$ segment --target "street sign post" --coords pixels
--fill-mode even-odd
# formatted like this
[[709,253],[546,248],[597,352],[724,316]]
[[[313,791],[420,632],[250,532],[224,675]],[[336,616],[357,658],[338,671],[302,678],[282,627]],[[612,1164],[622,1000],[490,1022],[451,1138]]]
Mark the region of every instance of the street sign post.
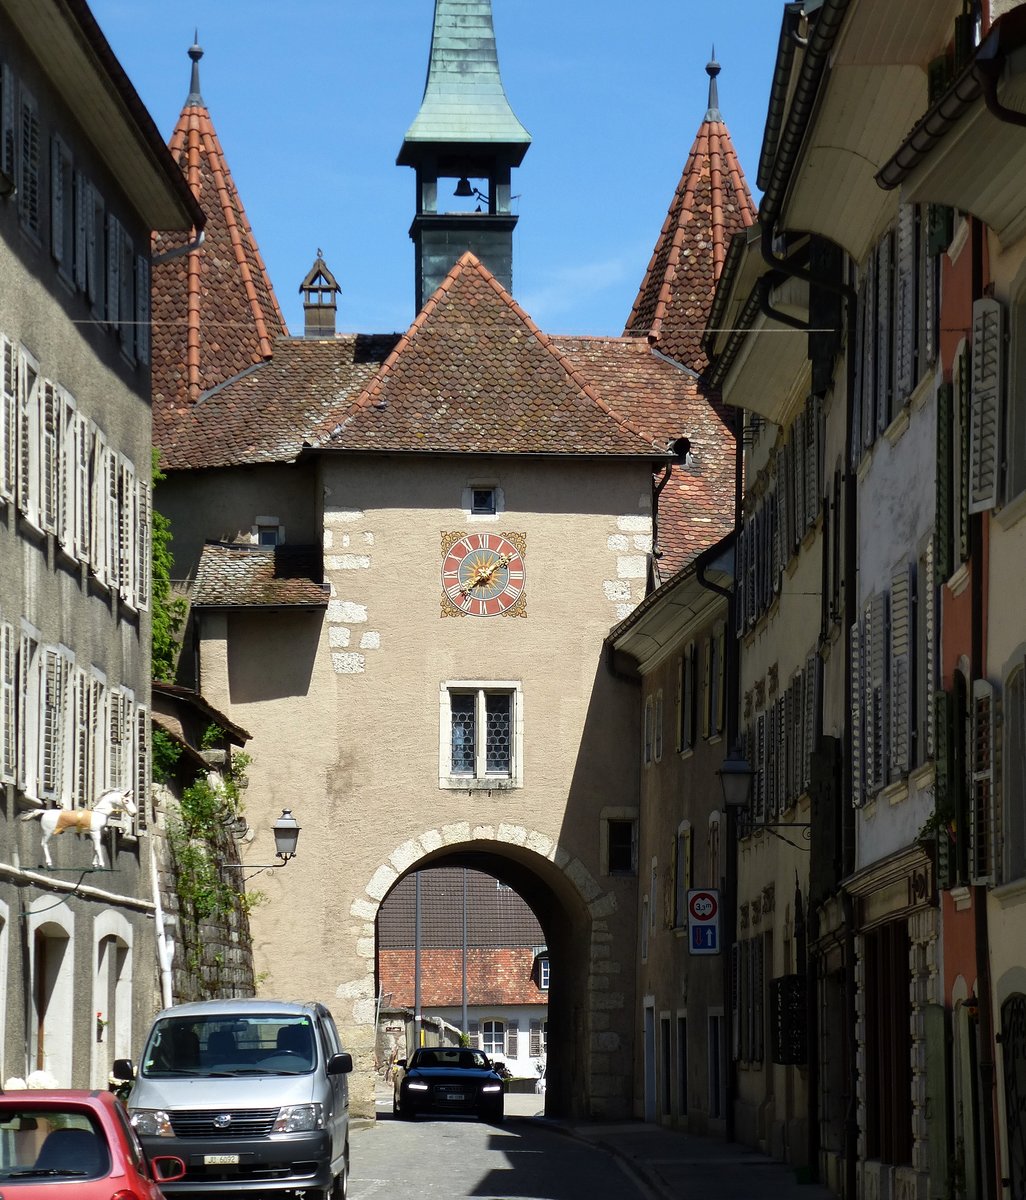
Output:
[[720,953],[720,913],[719,892],[715,889],[693,889],[688,891],[689,950],[692,955],[708,955]]

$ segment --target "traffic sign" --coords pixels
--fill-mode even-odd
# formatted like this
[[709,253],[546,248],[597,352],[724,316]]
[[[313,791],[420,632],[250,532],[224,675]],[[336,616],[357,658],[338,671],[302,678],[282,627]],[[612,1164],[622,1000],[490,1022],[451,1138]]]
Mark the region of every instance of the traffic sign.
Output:
[[690,953],[694,955],[706,955],[720,953],[720,908],[718,891],[714,889],[693,889],[688,891],[689,945]]

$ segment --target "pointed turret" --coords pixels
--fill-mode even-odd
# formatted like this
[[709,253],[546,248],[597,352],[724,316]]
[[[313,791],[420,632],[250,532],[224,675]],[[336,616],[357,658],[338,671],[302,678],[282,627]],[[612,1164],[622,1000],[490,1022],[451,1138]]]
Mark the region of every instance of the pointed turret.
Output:
[[707,111],[697,134],[624,331],[627,336],[648,337],[657,349],[700,373],[708,363],[701,348],[701,338],[731,237],[756,221],[756,210],[719,107],[717,79],[721,69],[714,54],[706,69],[710,81]]
[[204,52],[197,42],[187,51],[192,64],[189,94],[168,145],[208,217],[202,245],[188,249],[189,239],[161,234],[155,238],[154,255],[173,254],[153,270],[153,377],[155,440],[160,444],[162,423],[210,390],[254,364],[270,358],[274,340],[288,331],[201,92],[199,65]]
[[334,337],[336,330],[337,295],[342,291],[322,256],[322,251],[318,249],[316,258],[310,270],[300,284],[299,291],[303,297],[304,311],[304,337],[309,338]]
[[[526,154],[531,138],[510,107],[501,81],[490,0],[436,0],[430,59],[422,106],[406,135],[396,163],[415,168],[417,179],[417,210],[409,235],[415,244],[417,311],[423,306],[464,251],[471,250],[509,291],[512,285],[512,236],[518,218],[511,212],[511,174]],[[458,181],[452,196],[469,200],[471,207],[455,211],[449,196],[439,199],[439,178]]]

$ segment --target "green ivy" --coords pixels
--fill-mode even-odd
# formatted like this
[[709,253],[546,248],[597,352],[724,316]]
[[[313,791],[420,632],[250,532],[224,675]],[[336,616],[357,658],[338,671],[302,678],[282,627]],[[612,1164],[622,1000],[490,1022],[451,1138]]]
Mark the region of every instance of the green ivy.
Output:
[[174,777],[178,761],[182,753],[182,745],[161,728],[153,727],[151,736],[152,756],[152,777],[154,782],[168,784]]
[[[172,534],[170,523],[155,507],[152,513],[152,583],[151,592],[152,624],[152,674],[154,679],[163,682],[173,682],[179,646],[178,639],[186,620],[188,609],[186,599],[172,596],[171,577],[173,558],[171,551]],[[152,460],[152,480],[154,487],[166,478],[159,468],[159,451],[154,448]]]

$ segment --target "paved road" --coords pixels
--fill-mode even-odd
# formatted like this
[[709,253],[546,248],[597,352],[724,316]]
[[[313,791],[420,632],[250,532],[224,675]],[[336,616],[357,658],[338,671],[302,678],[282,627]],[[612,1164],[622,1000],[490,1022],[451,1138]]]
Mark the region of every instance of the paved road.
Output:
[[425,1200],[458,1200],[471,1197],[489,1200],[628,1200],[648,1200],[650,1193],[641,1189],[619,1161],[605,1151],[528,1121],[510,1117],[503,1125],[488,1125],[466,1117],[420,1117],[412,1123],[393,1119],[390,1111],[379,1111],[377,1123],[352,1130],[350,1200],[398,1200],[412,1195]]

